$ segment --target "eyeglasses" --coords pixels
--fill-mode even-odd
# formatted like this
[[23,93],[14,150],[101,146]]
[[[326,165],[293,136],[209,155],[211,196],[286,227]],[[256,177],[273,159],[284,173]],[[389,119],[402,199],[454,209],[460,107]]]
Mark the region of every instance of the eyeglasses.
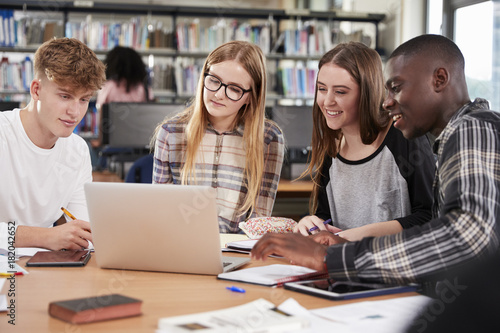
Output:
[[228,98],[233,101],[238,101],[242,98],[244,94],[251,91],[251,89],[246,90],[238,86],[231,84],[225,84],[221,82],[221,80],[211,74],[205,73],[204,83],[204,87],[208,90],[214,92],[219,90],[223,85],[225,88],[225,93]]

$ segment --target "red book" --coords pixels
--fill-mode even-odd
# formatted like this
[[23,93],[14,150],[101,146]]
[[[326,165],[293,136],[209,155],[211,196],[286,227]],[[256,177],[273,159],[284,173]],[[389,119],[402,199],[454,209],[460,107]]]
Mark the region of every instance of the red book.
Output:
[[118,294],[112,294],[95,297],[89,297],[62,301],[50,302],[48,311],[51,316],[75,324],[86,323],[126,317],[136,316],[141,314],[141,309],[142,301],[137,299],[132,298]]

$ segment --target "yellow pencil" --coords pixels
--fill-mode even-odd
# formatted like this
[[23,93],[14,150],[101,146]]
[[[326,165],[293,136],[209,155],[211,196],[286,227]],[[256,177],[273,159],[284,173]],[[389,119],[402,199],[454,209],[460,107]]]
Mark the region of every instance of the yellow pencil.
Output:
[[63,207],[61,207],[61,210],[69,217],[73,220],[76,220],[76,217],[73,215],[67,210]]
[[18,275],[25,275],[21,272],[5,273],[1,272],[0,275],[0,277],[9,277],[13,275],[17,276]]

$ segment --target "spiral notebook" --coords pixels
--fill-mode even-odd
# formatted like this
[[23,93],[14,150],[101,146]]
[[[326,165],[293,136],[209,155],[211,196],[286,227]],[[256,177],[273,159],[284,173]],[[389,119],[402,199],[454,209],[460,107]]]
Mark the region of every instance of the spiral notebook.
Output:
[[272,264],[272,265],[253,267],[225,273],[222,273],[217,276],[218,279],[231,281],[248,283],[266,286],[280,286],[287,282],[291,282],[324,278],[328,278],[328,273],[323,271],[318,271],[302,266],[278,264]]

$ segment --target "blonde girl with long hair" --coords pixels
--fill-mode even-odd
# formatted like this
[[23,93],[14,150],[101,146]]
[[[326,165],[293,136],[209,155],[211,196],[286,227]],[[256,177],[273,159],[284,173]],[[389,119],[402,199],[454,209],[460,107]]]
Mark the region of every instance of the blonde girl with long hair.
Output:
[[163,122],[157,129],[154,156],[153,183],[161,183],[209,185],[216,188],[219,220],[219,228],[222,233],[239,233],[238,223],[247,219],[259,216],[270,216],[274,203],[284,155],[284,140],[282,132],[276,124],[265,117],[265,104],[267,80],[265,57],[260,48],[253,44],[241,41],[231,41],[220,46],[209,54],[203,66],[194,100],[183,112]]

